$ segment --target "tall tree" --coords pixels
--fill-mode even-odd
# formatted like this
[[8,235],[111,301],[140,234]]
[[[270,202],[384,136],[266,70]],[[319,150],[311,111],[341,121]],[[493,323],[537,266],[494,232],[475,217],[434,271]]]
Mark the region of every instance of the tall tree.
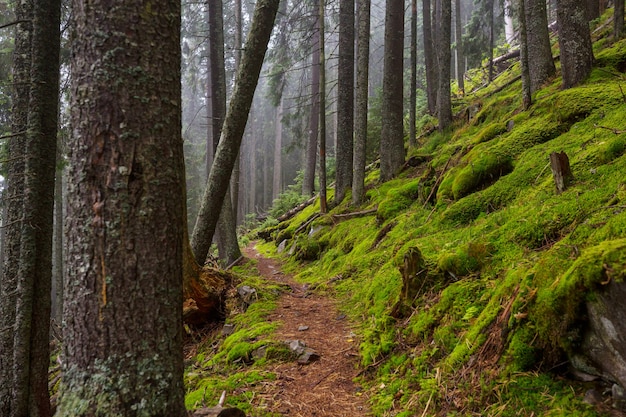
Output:
[[385,47],[383,85],[382,122],[380,149],[380,177],[381,181],[387,181],[396,175],[404,162],[403,117],[403,57],[404,35],[404,4],[400,1],[388,1],[386,5],[385,22]]
[[614,17],[613,15],[614,23],[614,38],[616,41],[620,39],[624,32],[624,0],[614,0]]
[[409,111],[409,147],[415,147],[417,143],[416,122],[417,89],[417,0],[411,0],[410,34],[410,88]]
[[437,56],[439,71],[439,81],[437,99],[437,112],[439,124],[439,130],[445,130],[451,125],[452,121],[450,78],[451,73],[450,69],[451,61],[450,45],[451,33],[451,0],[441,0],[437,26],[437,39],[438,43],[437,48]]
[[557,0],[557,18],[559,30],[559,39],[563,88],[567,89],[572,87],[583,81],[590,74],[594,59],[589,25],[586,16],[585,4],[577,0]]
[[319,7],[318,11],[319,21],[319,57],[320,61],[319,66],[320,75],[319,94],[319,136],[318,140],[319,144],[319,165],[320,201],[320,211],[322,214],[327,212],[327,193],[326,188],[327,184],[326,173],[326,68],[325,63],[326,59],[325,54],[325,0],[319,0]]
[[[234,0],[234,21],[235,27],[234,42],[235,73],[240,65],[241,57],[241,48],[243,40],[243,28],[242,7],[241,0]],[[241,170],[240,165],[241,161],[241,157],[239,154],[232,172],[231,185],[232,208],[235,216],[236,224],[238,219],[240,219],[239,213],[240,211],[239,205],[241,196],[240,193]]]
[[358,3],[357,66],[356,93],[355,131],[354,150],[354,174],[352,190],[352,204],[357,205],[363,201],[365,191],[364,183],[365,175],[367,135],[368,111],[368,81],[369,77],[370,33],[370,22],[371,0],[359,0]]
[[[219,142],[226,111],[226,82],[224,54],[224,40],[223,7],[222,0],[208,0],[209,28],[209,57],[210,73],[211,121],[211,133],[208,137],[212,139],[212,149],[214,154]],[[230,196],[224,200],[219,216],[217,241],[219,257],[224,263],[228,265],[241,256],[236,233],[236,220],[232,205],[232,200]],[[197,260],[200,264],[204,263],[206,256]],[[207,164],[207,173],[211,170]]]
[[277,199],[281,191],[282,173],[282,156],[283,134],[283,128],[282,124],[283,114],[283,100],[281,97],[279,104],[276,109],[275,128],[274,156],[272,190],[272,200]]
[[354,53],[355,33],[354,29],[355,19],[355,0],[340,0],[339,7],[339,43],[338,74],[337,119],[336,177],[335,186],[335,204],[341,203],[345,197],[346,190],[350,189],[352,184],[353,168],[354,113]]
[[423,34],[426,81],[426,89],[429,113],[433,115],[436,114],[437,106],[438,75],[436,63],[437,58],[436,57],[434,45],[433,26],[431,16],[431,0],[422,0]]
[[519,11],[520,35],[520,53],[521,69],[522,91],[522,103],[524,109],[528,109],[532,103],[531,78],[530,74],[529,57],[529,53],[526,6],[526,0],[520,0],[518,9]]
[[315,175],[315,171],[317,160],[318,136],[320,111],[319,103],[320,83],[320,27],[319,2],[324,0],[313,0],[313,9],[314,27],[312,35],[311,80],[311,106],[309,128],[305,150],[303,185],[302,194],[308,196],[314,194]]
[[547,12],[545,0],[524,0],[524,21],[527,36],[526,47],[528,55],[528,66],[533,70],[529,72],[530,78],[530,90],[531,94],[535,92],[553,76],[556,72],[554,61],[552,55],[548,29]]
[[66,264],[68,280],[64,308],[64,361],[61,393],[57,416],[138,415],[185,417],[182,352],[182,306],[184,210],[184,174],[181,133],[180,46],[180,2],[168,0],[154,0],[148,6],[141,0],[131,0],[114,4],[100,0],[73,0],[72,25],[76,33],[72,45],[71,78],[72,82],[70,164],[68,178],[67,249]]
[[5,236],[3,273],[0,280],[0,415],[11,416],[13,392],[15,386],[14,369],[14,341],[19,263],[20,259],[20,239],[23,210],[24,182],[24,164],[30,89],[32,22],[33,5],[31,1],[16,2],[16,19],[21,22],[15,26],[13,61],[13,80],[11,126],[14,136],[8,143],[7,180],[7,189],[3,192],[4,202],[3,225]]
[[598,0],[585,0],[587,13],[587,19],[590,21],[596,19],[600,17],[600,1]]
[[219,210],[226,195],[231,174],[241,143],[261,68],[278,8],[279,0],[257,0],[251,28],[244,46],[241,63],[236,75],[234,87],[218,146],[193,232],[191,243],[196,259],[206,259],[215,230]]
[[461,0],[455,0],[455,51],[456,73],[458,88],[462,95],[464,94],[465,88],[464,84],[465,62],[464,51],[463,53],[462,13]]

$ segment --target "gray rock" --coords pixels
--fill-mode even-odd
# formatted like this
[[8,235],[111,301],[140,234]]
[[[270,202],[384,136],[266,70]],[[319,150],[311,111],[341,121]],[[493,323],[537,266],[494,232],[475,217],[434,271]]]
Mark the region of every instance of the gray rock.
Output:
[[281,241],[277,248],[277,252],[280,253],[284,252],[286,248],[288,241],[287,239],[283,239],[285,240]]
[[224,324],[223,328],[222,329],[222,335],[227,336],[228,336],[234,333],[235,328],[234,324]]
[[309,326],[303,325],[302,325],[298,327],[298,331],[305,331],[309,329]]
[[246,285],[245,285],[238,288],[237,291],[240,297],[246,304],[250,304],[254,301],[255,301],[257,297],[257,293],[256,289]]
[[287,340],[285,343],[289,346],[290,350],[292,350],[295,354],[300,355],[304,353],[306,348],[306,344],[303,341],[299,340]]
[[512,119],[508,121],[506,127],[508,132],[512,131],[514,127],[514,119],[513,121]]
[[267,350],[267,346],[261,346],[253,351],[252,353],[252,357],[255,359],[261,359],[265,358]]
[[309,348],[305,348],[304,353],[303,353],[299,356],[297,361],[299,364],[306,365],[311,363],[320,359],[320,355],[314,350]]
[[587,390],[584,396],[583,400],[584,402],[593,406],[599,404],[603,402],[603,398],[601,393],[597,390],[592,388],[592,389]]

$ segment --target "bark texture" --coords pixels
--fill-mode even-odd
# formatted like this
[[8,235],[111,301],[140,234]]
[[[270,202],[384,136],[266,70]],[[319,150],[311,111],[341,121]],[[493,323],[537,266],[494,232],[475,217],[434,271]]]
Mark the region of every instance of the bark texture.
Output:
[[433,31],[433,27],[431,17],[431,0],[422,0],[423,30],[424,53],[427,91],[428,108],[431,115],[436,114],[437,104],[437,94],[438,82],[436,66],[436,58],[434,46]]
[[526,0],[519,0],[519,13],[520,35],[520,57],[521,69],[522,91],[522,104],[524,109],[528,109],[532,104],[531,80],[529,62],[528,40],[527,19],[527,15],[525,10],[526,4]]
[[24,164],[30,88],[32,20],[32,1],[23,1],[16,4],[16,19],[23,21],[15,26],[15,47],[13,57],[13,80],[11,128],[14,134],[22,133],[8,140],[7,187],[3,194],[7,216],[3,220],[5,236],[3,273],[0,282],[0,416],[12,416],[11,409],[14,386],[14,340],[19,262],[20,258],[20,239],[23,209],[24,183]]
[[528,56],[528,64],[532,71],[530,71],[530,90],[531,94],[536,91],[552,77],[556,74],[556,70],[551,50],[548,27],[546,3],[545,0],[523,0],[525,13],[526,41]]
[[616,41],[621,38],[624,32],[624,0],[614,0],[614,38]]
[[456,66],[456,73],[458,88],[462,95],[465,89],[464,82],[465,64],[465,60],[462,35],[463,35],[462,12],[461,0],[455,0],[455,43],[456,45],[455,50],[456,54],[455,58]]
[[355,130],[354,147],[354,169],[352,191],[352,203],[356,205],[360,204],[363,200],[365,193],[365,186],[364,184],[365,176],[367,134],[368,110],[368,95],[369,65],[370,43],[369,44],[370,28],[371,0],[359,0],[358,5],[357,63],[356,96]]
[[207,255],[217,222],[216,214],[219,210],[227,193],[230,178],[234,164],[238,154],[255,90],[277,11],[279,0],[259,0],[256,5],[252,25],[243,51],[241,64],[237,72],[234,88],[219,142],[192,237],[191,243],[196,259],[206,259]]
[[380,150],[380,181],[386,181],[394,177],[400,169],[404,161],[403,114],[403,58],[404,36],[404,3],[399,1],[389,1],[386,6],[385,25],[385,49],[384,58],[382,120]]
[[355,33],[354,29],[355,21],[355,0],[341,0],[339,6],[339,47],[338,70],[337,143],[336,155],[337,159],[336,170],[335,193],[334,200],[337,205],[345,198],[346,190],[350,189],[352,184],[353,164],[354,105],[354,53]]
[[311,105],[308,136],[306,144],[304,167],[303,187],[302,194],[308,196],[313,195],[315,188],[315,177],[317,158],[319,119],[320,112],[319,107],[320,73],[320,39],[319,35],[320,27],[319,15],[316,10],[319,10],[319,0],[313,1],[313,17],[315,21],[312,37],[311,86]]
[[586,16],[585,4],[577,0],[557,0],[557,17],[559,32],[560,56],[562,76],[563,81],[562,86],[565,89],[570,88],[578,84],[587,78],[591,71],[592,65],[594,60],[589,25]]
[[67,253],[67,280],[64,310],[64,361],[61,397],[56,416],[185,416],[182,353],[182,283],[185,185],[181,131],[180,58],[180,5],[177,1],[158,0],[148,3],[138,0],[119,2],[73,0],[72,24],[76,34],[72,44],[71,77],[72,81],[70,167],[68,176]]
[[319,69],[320,73],[319,96],[319,136],[318,140],[319,146],[319,172],[320,194],[320,212],[325,214],[328,210],[327,205],[327,193],[326,186],[327,186],[326,173],[326,95],[325,38],[325,0],[319,0],[318,6],[319,36]]
[[451,125],[452,121],[451,98],[451,90],[450,85],[451,73],[450,69],[451,61],[450,45],[451,33],[451,0],[441,0],[441,7],[437,27],[437,58],[439,70],[439,80],[437,96],[437,110],[439,125],[439,130],[445,130]]
[[411,0],[410,34],[410,83],[409,116],[409,146],[414,148],[417,144],[416,121],[417,84],[417,0]]

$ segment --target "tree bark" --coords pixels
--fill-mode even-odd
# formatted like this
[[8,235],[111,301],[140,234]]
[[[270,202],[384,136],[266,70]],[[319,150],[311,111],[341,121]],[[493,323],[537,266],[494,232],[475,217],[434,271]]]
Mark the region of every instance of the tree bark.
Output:
[[391,1],[386,4],[385,25],[385,43],[383,85],[382,120],[380,150],[381,165],[380,170],[380,181],[387,181],[394,177],[401,168],[404,161],[403,116],[403,58],[404,36],[404,3],[399,1]]
[[550,161],[551,169],[555,183],[556,189],[557,194],[561,194],[568,186],[572,178],[572,175],[569,162],[569,158],[565,152],[552,152],[550,155]]
[[465,69],[462,33],[462,17],[461,0],[455,0],[455,40],[456,48],[455,46],[456,58],[456,74],[458,87],[461,94],[464,94],[465,87],[464,86],[464,77]]
[[308,136],[305,153],[303,186],[302,193],[307,196],[313,195],[315,188],[315,174],[317,159],[319,122],[320,112],[319,100],[320,84],[320,22],[318,10],[319,10],[319,0],[314,0],[313,3],[314,10],[313,14],[315,21],[312,37],[311,84],[311,105]]
[[64,360],[61,394],[56,416],[122,415],[131,417],[143,415],[185,417],[182,350],[182,304],[185,184],[181,130],[180,51],[180,5],[177,1],[155,0],[148,4],[140,0],[130,0],[113,4],[102,0],[73,0],[72,26],[80,35],[73,40],[71,70],[72,89],[71,116],[72,129],[70,167],[68,177],[67,249],[66,264],[68,279],[64,309]]
[[519,13],[520,35],[520,57],[521,69],[522,91],[522,105],[525,110],[529,108],[532,104],[532,96],[531,79],[529,63],[529,55],[528,34],[527,23],[528,15],[526,12],[526,0],[519,0]]
[[436,66],[436,59],[433,35],[433,26],[431,18],[431,0],[422,0],[423,28],[423,33],[424,51],[427,93],[428,107],[430,115],[435,115],[437,110],[437,100],[438,80]]
[[[235,220],[235,224],[236,226],[243,217],[243,212],[240,217],[240,205],[241,195],[240,191],[241,173],[241,150],[234,165],[234,166],[230,184],[232,201],[232,208]],[[234,0],[234,14],[235,26],[234,43],[235,73],[240,65],[242,41],[243,34],[242,15],[242,9],[241,0]]]
[[545,0],[524,0],[526,34],[527,34],[526,50],[528,54],[528,66],[533,70],[529,72],[530,78],[530,90],[531,94],[535,92],[552,77],[555,75],[556,71],[551,49],[548,27],[546,3]]
[[367,135],[368,111],[368,96],[369,64],[370,46],[369,42],[370,30],[371,0],[359,0],[358,5],[358,37],[356,93],[355,131],[354,150],[354,173],[352,189],[352,205],[359,205],[363,201],[365,193],[365,185],[364,183],[365,175]]
[[441,0],[440,18],[437,26],[438,28],[438,47],[439,83],[437,101],[437,111],[439,123],[439,130],[442,131],[448,128],[452,122],[451,97],[450,81],[451,77],[450,69],[451,61],[450,47],[451,31],[451,0]]
[[563,83],[562,86],[565,89],[570,88],[578,84],[587,78],[590,73],[594,60],[589,26],[586,14],[585,5],[581,2],[577,0],[557,0],[557,18],[559,30],[560,58]]
[[325,0],[319,0],[319,8],[318,12],[319,26],[319,41],[320,59],[319,68],[320,74],[319,97],[319,136],[318,140],[319,146],[319,160],[320,206],[320,211],[322,214],[328,212],[327,203],[327,198],[326,161],[326,88],[325,45]]
[[16,19],[22,22],[15,26],[15,48],[13,54],[13,81],[11,123],[12,132],[17,135],[8,140],[7,189],[2,193],[7,216],[2,218],[5,235],[3,272],[0,281],[0,416],[12,416],[12,399],[15,386],[14,361],[14,341],[17,295],[19,262],[21,258],[20,253],[20,237],[22,226],[24,187],[24,159],[26,155],[26,132],[28,124],[28,116],[30,89],[32,23],[32,1],[16,2]]
[[346,192],[352,185],[354,150],[353,152],[354,129],[354,51],[355,35],[354,31],[355,19],[355,0],[339,0],[339,46],[338,69],[337,126],[336,174],[334,204],[339,205],[345,197]]
[[[57,168],[56,173],[54,203],[54,226],[53,249],[53,295],[52,316],[60,326],[62,320],[63,296],[63,225],[64,221],[63,204],[63,168]],[[57,151],[57,167],[60,159],[62,158],[60,152]]]
[[191,243],[196,259],[206,259],[218,219],[216,215],[220,208],[226,195],[231,174],[240,146],[255,90],[277,11],[279,0],[259,0],[256,5],[251,29],[244,47],[241,64],[236,76],[234,88],[218,146],[192,237]]
[[614,37],[615,41],[619,40],[622,36],[624,31],[624,0],[614,0]]
[[414,147],[417,145],[416,120],[417,90],[417,0],[411,0],[410,36],[410,88],[409,111],[409,147]]
[[282,135],[283,101],[282,96],[279,104],[276,109],[275,130],[274,152],[273,175],[272,199],[274,200],[278,198],[281,192],[282,172]]

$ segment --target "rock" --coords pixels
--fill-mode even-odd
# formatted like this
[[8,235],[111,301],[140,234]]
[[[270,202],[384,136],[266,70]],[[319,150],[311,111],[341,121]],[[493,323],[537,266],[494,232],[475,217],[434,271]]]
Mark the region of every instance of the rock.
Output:
[[277,248],[277,252],[279,253],[283,253],[285,251],[288,240],[289,239],[285,239],[281,241]]
[[261,346],[253,351],[252,353],[252,357],[255,359],[262,359],[266,357],[267,350],[267,346]]
[[514,119],[513,121],[512,119],[508,121],[506,125],[506,128],[508,132],[512,131],[514,127]]
[[304,342],[300,340],[287,340],[285,343],[289,346],[290,350],[291,350],[298,355],[304,354],[306,346]]
[[235,328],[234,324],[224,324],[223,328],[222,329],[222,335],[227,336],[228,336],[234,333]]
[[312,227],[311,226],[311,230],[310,230],[308,235],[309,237],[313,237],[316,233],[323,229],[323,226],[318,226],[320,225]]
[[314,350],[309,348],[305,348],[304,353],[303,353],[299,356],[297,361],[299,364],[306,365],[311,363],[320,359],[320,355],[315,351]]
[[583,401],[588,404],[593,406],[599,404],[603,402],[603,398],[601,393],[597,390],[594,388],[587,390],[587,392],[585,393]]
[[295,239],[291,246],[288,253],[290,257],[291,256],[294,255],[295,252],[297,248],[297,246]]
[[298,327],[298,331],[305,331],[309,329],[309,326],[303,325],[302,325]]
[[255,301],[257,297],[257,293],[256,289],[246,285],[245,285],[238,288],[237,291],[239,295],[243,302],[249,305],[250,304],[254,301]]

